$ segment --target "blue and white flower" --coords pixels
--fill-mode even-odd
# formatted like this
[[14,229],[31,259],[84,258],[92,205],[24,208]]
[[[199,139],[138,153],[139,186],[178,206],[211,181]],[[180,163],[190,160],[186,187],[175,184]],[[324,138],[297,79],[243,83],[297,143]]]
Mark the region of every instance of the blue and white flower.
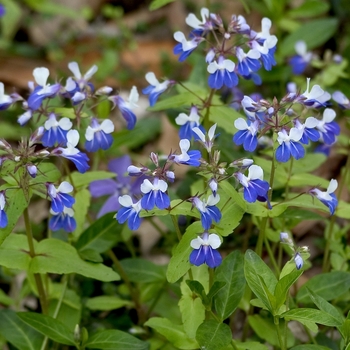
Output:
[[234,123],[235,127],[239,130],[233,137],[233,142],[237,145],[242,145],[243,143],[243,147],[246,151],[253,152],[256,148],[258,143],[257,134],[259,127],[259,120],[255,120],[253,123],[248,120],[248,124],[243,118],[237,118]]
[[57,156],[61,156],[70,160],[75,164],[77,168],[80,173],[85,173],[89,168],[88,163],[89,159],[85,153],[80,152],[80,150],[76,147],[79,141],[79,134],[77,130],[69,130],[67,134],[67,143],[66,148],[60,147],[57,148],[52,151],[51,154]]
[[193,136],[197,141],[199,139],[198,135],[192,130],[194,127],[198,127],[203,132],[205,132],[205,129],[200,124],[200,117],[198,113],[198,109],[196,106],[192,106],[190,110],[190,114],[188,115],[184,113],[180,113],[175,119],[176,124],[181,126],[179,130],[179,135],[180,139],[187,139],[191,140]]
[[314,108],[322,106],[326,106],[326,102],[331,98],[331,95],[327,92],[326,92],[318,85],[313,85],[310,91],[310,78],[307,78],[307,87],[304,93],[299,96],[299,102],[303,104],[308,107],[314,107]]
[[123,117],[127,123],[127,129],[129,130],[133,129],[135,125],[137,120],[136,115],[131,111],[134,109],[138,107],[137,103],[139,99],[139,94],[137,90],[136,86],[133,86],[130,92],[128,100],[126,102],[120,95],[112,96],[108,97],[109,100],[112,101],[113,105],[118,107]]
[[[93,65],[82,77],[79,66],[77,62],[70,62],[68,65],[69,70],[73,73],[74,77],[70,80],[69,84],[67,79],[67,82],[66,89],[69,93],[73,95],[76,91],[81,91],[81,92],[87,89],[88,88],[93,91],[94,87],[89,81],[94,74],[95,74],[98,69],[97,65]],[[75,85],[71,82],[74,81]]]
[[122,208],[118,210],[116,217],[117,221],[122,224],[126,221],[128,221],[128,227],[132,230],[136,230],[139,228],[141,221],[139,215],[142,208],[140,199],[138,202],[134,203],[132,199],[129,195],[123,195],[118,198],[118,200]]
[[268,192],[270,188],[269,183],[263,180],[263,169],[259,166],[253,164],[249,167],[248,172],[248,176],[246,176],[240,172],[233,174],[244,188],[244,198],[247,202],[252,203],[257,200],[263,202],[268,202],[268,207],[271,209],[270,203],[268,201]]
[[169,86],[169,85],[173,84],[173,81],[167,80],[166,80],[161,83],[158,81],[153,72],[148,72],[145,77],[147,81],[150,85],[142,90],[143,94],[148,94],[149,96],[149,101],[151,108],[155,104],[159,96],[165,91],[166,91]]
[[217,223],[221,220],[222,215],[219,209],[216,205],[220,200],[219,194],[214,195],[210,194],[207,200],[202,201],[199,197],[195,196],[190,198],[189,200],[196,209],[200,212],[201,218],[201,222],[204,229],[206,230],[210,229],[213,221]]
[[213,27],[212,23],[210,19],[210,13],[208,9],[206,8],[202,8],[201,10],[201,14],[202,20],[200,20],[192,13],[191,13],[186,17],[185,21],[187,25],[193,28],[192,35],[195,35],[200,36],[205,33]]
[[196,150],[193,150],[189,151],[190,145],[190,141],[187,139],[181,139],[179,143],[180,148],[181,150],[181,154],[179,155],[173,154],[169,156],[169,160],[170,160],[175,163],[179,164],[183,164],[193,166],[200,166],[200,161],[201,155],[200,151]]
[[303,73],[311,61],[314,56],[311,52],[307,51],[307,46],[305,42],[306,41],[301,40],[296,42],[294,47],[297,54],[298,55],[295,55],[289,59],[289,64],[291,65],[293,74],[299,75]]
[[57,121],[55,114],[51,113],[48,118],[44,125],[44,132],[41,139],[44,146],[47,147],[51,147],[57,144],[62,146],[66,146],[67,140],[67,132],[72,128],[72,123],[69,118],[65,117]]
[[64,206],[63,211],[58,213],[50,209],[50,214],[51,212],[52,216],[49,222],[49,228],[53,231],[57,231],[61,229],[69,233],[73,232],[76,228],[76,221],[74,217],[74,211],[72,208],[68,208]]
[[38,170],[36,165],[32,164],[28,164],[26,165],[27,173],[33,178],[35,178],[37,176],[37,172]]
[[261,64],[259,60],[261,55],[259,51],[254,49],[253,50],[249,50],[246,54],[241,47],[236,47],[236,56],[239,62],[237,66],[237,72],[241,75],[245,77],[249,76],[250,73],[258,71],[261,67]]
[[113,138],[111,134],[114,130],[114,125],[112,121],[108,119],[104,119],[100,125],[95,117],[91,119],[91,125],[87,129],[85,135],[86,140],[85,147],[88,152],[95,152],[99,149],[106,150],[110,148],[113,142]]
[[336,138],[340,133],[340,129],[339,125],[335,122],[334,121],[336,114],[334,110],[329,108],[326,108],[323,113],[323,117],[321,121],[318,121],[318,124],[316,125],[316,129],[320,132],[322,140],[325,144],[331,145],[335,143],[336,139]]
[[7,215],[4,209],[5,209],[6,202],[5,191],[0,191],[0,228],[5,228],[8,224],[8,220]]
[[220,247],[221,243],[220,237],[216,234],[209,234],[208,232],[204,232],[201,236],[199,236],[195,239],[192,240],[190,244],[193,249],[190,255],[189,259],[190,263],[194,265],[199,266],[203,264],[207,264],[210,268],[214,268],[220,265],[222,261],[222,258],[220,254],[216,249]]
[[338,184],[337,180],[333,179],[330,182],[328,187],[326,191],[322,191],[316,188],[311,189],[309,192],[312,196],[314,196],[318,199],[325,205],[329,208],[331,216],[332,215],[333,215],[335,211],[338,204],[338,201],[334,193],[338,186]]
[[141,192],[145,195],[142,197],[141,204],[142,208],[146,210],[152,210],[155,206],[161,209],[167,209],[170,205],[170,199],[166,192],[168,187],[168,185],[165,181],[155,177],[152,184],[149,179],[145,179],[141,185]]
[[0,110],[4,110],[8,108],[13,102],[13,100],[10,96],[5,94],[4,85],[1,81],[0,83]]
[[300,142],[304,144],[308,144],[309,140],[313,142],[315,142],[319,140],[320,136],[320,134],[318,130],[316,130],[316,126],[320,123],[319,122],[316,118],[312,117],[308,117],[303,124],[297,119],[293,121],[296,128],[302,131],[302,136],[300,140]]
[[201,128],[197,127],[195,127],[191,130],[199,137],[199,142],[204,146],[208,153],[211,153],[211,150],[214,144],[214,140],[216,137],[215,132],[217,125],[218,124],[215,124],[211,126],[207,134],[205,134],[205,130],[204,129],[204,133]]
[[49,76],[49,70],[45,67],[41,67],[33,69],[33,75],[35,80],[38,85],[30,95],[27,102],[29,109],[33,111],[39,109],[42,103],[45,98],[54,97],[59,91],[61,87],[59,83],[53,85],[47,84],[47,80]]
[[340,91],[335,91],[332,95],[332,99],[336,102],[337,102],[340,107],[344,109],[350,109],[350,100]]
[[51,183],[46,183],[47,191],[48,196],[50,197],[52,202],[51,204],[51,208],[54,212],[59,213],[63,212],[64,208],[64,207],[71,208],[75,202],[75,200],[72,196],[67,193],[69,193],[73,191],[73,186],[69,183],[67,181],[63,181],[56,190],[56,187]]
[[235,67],[235,63],[229,59],[225,59],[223,56],[219,56],[218,61],[213,61],[208,65],[207,70],[210,74],[208,79],[208,83],[211,88],[215,89],[219,89],[225,86],[231,88],[238,84],[238,78],[235,72],[234,73]]
[[174,39],[180,44],[178,44],[174,47],[173,51],[175,55],[180,55],[179,57],[179,61],[182,62],[191,54],[204,39],[203,38],[198,36],[194,36],[189,40],[187,40],[185,36],[181,31],[178,31],[174,33]]
[[278,136],[277,140],[280,145],[276,150],[276,160],[280,162],[287,162],[291,156],[297,160],[304,157],[305,151],[303,147],[299,142],[303,135],[303,130],[294,127],[290,129],[289,134],[287,132],[284,128],[282,131],[278,132]]

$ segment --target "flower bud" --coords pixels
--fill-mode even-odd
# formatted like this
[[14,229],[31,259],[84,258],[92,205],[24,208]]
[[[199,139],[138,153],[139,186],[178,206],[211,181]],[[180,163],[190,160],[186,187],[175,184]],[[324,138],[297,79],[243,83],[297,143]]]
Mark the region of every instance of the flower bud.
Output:
[[296,253],[294,257],[294,259],[297,270],[300,270],[303,266],[303,260],[299,253]]
[[28,174],[33,178],[35,178],[37,174],[37,168],[36,166],[32,164],[29,164],[26,166]]

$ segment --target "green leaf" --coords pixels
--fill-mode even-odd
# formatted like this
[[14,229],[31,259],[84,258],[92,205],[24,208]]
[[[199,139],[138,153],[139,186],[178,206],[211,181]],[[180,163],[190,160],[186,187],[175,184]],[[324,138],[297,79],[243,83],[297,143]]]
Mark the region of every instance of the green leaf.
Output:
[[197,349],[198,345],[196,341],[187,337],[182,325],[175,325],[169,320],[165,318],[155,317],[151,317],[144,325],[152,328],[162,335],[175,347],[179,349]]
[[54,113],[61,116],[61,117],[65,117],[73,120],[77,117],[74,109],[73,108],[61,107],[55,107],[54,109]]
[[277,310],[283,305],[286,300],[287,295],[291,286],[296,282],[303,272],[299,270],[295,270],[281,278],[278,282],[275,289],[274,294],[276,298],[276,308]]
[[268,350],[269,348],[265,345],[257,342],[251,341],[239,342],[235,340],[233,342],[238,350]]
[[336,215],[337,217],[346,219],[350,219],[350,203],[348,203],[342,200],[340,200],[336,210]]
[[21,23],[21,19],[24,12],[21,8],[20,4],[14,1],[10,0],[3,0],[2,3],[6,10],[6,15],[1,18],[1,37],[8,40],[12,40],[19,27]]
[[232,335],[230,327],[226,324],[218,322],[214,320],[206,320],[199,326],[197,331],[196,338],[201,348],[208,350],[219,350],[224,348],[230,343],[232,339]]
[[97,220],[82,233],[79,238],[75,245],[76,249],[80,252],[87,250],[93,250],[99,253],[103,253],[109,249],[111,249],[120,238],[122,227],[114,218],[115,213],[108,213]]
[[105,311],[118,309],[126,306],[130,306],[134,305],[130,301],[121,299],[121,298],[114,296],[97,296],[99,297],[89,298],[86,302],[86,307],[92,310],[105,310]]
[[120,278],[118,274],[110,268],[101,264],[97,264],[84,261],[80,258],[76,249],[67,243],[57,239],[52,238],[48,239],[45,239],[38,243],[36,250],[36,255],[31,261],[29,270],[34,273],[51,273],[64,274],[75,273],[80,274],[86,277],[93,278],[98,280],[107,282],[112,281],[119,280]]
[[302,38],[306,43],[309,50],[313,49],[320,46],[333,36],[337,29],[338,25],[338,20],[335,18],[324,18],[322,19],[316,19],[308,22],[302,25],[295,31],[284,39],[279,48],[280,51],[283,56],[293,55],[295,52],[294,46],[296,42]]
[[222,321],[227,318],[234,312],[243,296],[246,283],[244,275],[243,260],[243,255],[238,251],[233,251],[226,257],[224,259],[221,265],[216,269],[214,279],[215,282],[220,281],[226,283],[224,287],[218,291],[214,298],[215,309]]
[[245,117],[233,108],[232,108],[225,106],[210,106],[209,120],[214,123],[217,123],[218,126],[222,128],[228,133],[231,135],[235,135],[234,134],[237,130],[234,126],[234,121],[239,118]]
[[86,173],[82,174],[76,171],[71,174],[71,177],[67,178],[66,180],[73,183],[71,184],[77,189],[84,187],[88,185],[92,182],[96,180],[102,180],[106,179],[115,178],[116,174],[111,172],[103,171],[90,171]]
[[201,298],[203,302],[205,305],[209,304],[209,300],[207,296],[203,286],[199,281],[195,280],[186,280],[186,283],[190,290],[191,291]]
[[111,152],[111,155],[115,156],[115,153],[120,153],[120,147],[127,149],[133,149],[141,146],[150,140],[154,140],[161,131],[161,122],[160,118],[147,117],[138,121],[137,122],[133,130],[128,130],[124,129],[117,133],[115,133],[114,141],[108,153]]
[[85,345],[87,348],[91,348],[105,350],[103,349],[118,350],[145,350],[149,349],[149,344],[136,338],[128,333],[117,330],[104,330],[96,333],[89,337],[89,338]]
[[148,260],[140,258],[130,258],[119,261],[121,264],[128,277],[131,282],[140,283],[150,283],[163,282],[166,280],[165,275],[165,271],[163,267],[155,264]]
[[331,316],[324,312],[320,310],[308,308],[301,308],[297,309],[292,309],[280,315],[287,320],[295,320],[301,323],[306,325],[308,328],[308,323],[316,323],[333,327],[339,326],[343,323],[338,321]]
[[149,8],[150,11],[152,11],[162,7],[170,3],[176,1],[174,0],[153,0],[150,5]]
[[21,216],[24,210],[28,206],[28,202],[25,197],[23,191],[20,189],[14,189],[6,193],[7,199],[7,204],[6,211],[8,219],[8,225],[4,228],[0,228],[0,246],[12,231],[16,224],[18,220]]
[[330,348],[323,346],[317,344],[317,345],[310,344],[307,344],[303,345],[298,345],[290,349],[291,350],[331,350]]
[[253,292],[263,303],[268,309],[272,313],[274,313],[275,305],[272,305],[271,300],[271,296],[275,289],[277,284],[277,280],[275,276],[270,269],[256,253],[251,250],[247,250],[245,254],[244,271],[247,282],[249,286]]
[[0,290],[0,304],[2,304],[6,306],[12,305],[14,302],[14,300],[10,297],[1,289]]
[[41,334],[29,326],[24,322],[20,319],[14,311],[4,309],[0,311],[0,334],[10,343],[20,350],[35,350],[40,349],[44,338]]
[[181,285],[181,289],[182,295],[179,302],[179,306],[182,318],[183,326],[186,333],[189,338],[195,339],[197,328],[201,325],[205,318],[205,308],[202,302],[201,298],[194,295],[189,287],[185,282],[198,282],[203,289],[204,294],[205,296],[204,287],[197,281],[182,281]]
[[174,283],[182,277],[190,269],[189,256],[192,249],[190,245],[191,240],[195,238],[204,231],[200,222],[194,222],[188,227],[187,227],[186,231],[181,240],[175,249],[169,263],[166,275],[169,283]]
[[327,188],[329,184],[329,181],[325,179],[315,175],[306,173],[299,173],[291,176],[289,182],[289,186],[294,187],[304,187],[306,183],[308,186],[321,187]]
[[316,17],[323,14],[328,12],[330,6],[329,3],[323,1],[317,0],[308,0],[310,1],[305,1],[304,3],[297,7],[291,10],[287,13],[287,16],[291,18],[303,18]]
[[194,95],[188,92],[181,93],[177,95],[164,98],[162,100],[157,102],[155,106],[147,108],[151,111],[153,112],[156,111],[161,111],[169,109],[179,108],[183,108],[185,106],[191,106],[192,104],[196,104],[200,105],[201,101],[199,97],[204,98],[206,97],[207,91],[203,89],[203,90],[202,94],[197,92],[197,95]]
[[344,320],[344,316],[343,315],[337,308],[315,293],[308,288],[307,289],[311,299],[314,303],[320,310],[325,312],[329,316],[333,318],[335,323],[339,323],[339,325],[343,324]]
[[86,226],[86,217],[90,206],[91,196],[90,191],[87,189],[82,189],[78,191],[77,191],[74,197],[75,198],[75,202],[73,206],[75,220],[77,225],[75,230],[73,231],[72,235],[77,239]]
[[350,273],[343,271],[332,271],[332,272],[320,274],[313,277],[304,284],[299,290],[297,294],[297,302],[300,303],[308,304],[312,303],[312,301],[307,290],[308,289],[312,290],[316,294],[324,299],[328,301],[333,300],[339,297],[343,294],[349,291],[350,285]]
[[55,165],[51,163],[43,162],[38,165],[38,172],[36,177],[32,179],[30,179],[30,184],[41,184],[47,182],[54,182],[58,181],[61,177],[61,173]]
[[31,327],[49,338],[59,343],[67,345],[74,345],[75,343],[74,341],[73,330],[70,330],[66,325],[55,319],[49,316],[41,314],[29,312],[19,312],[17,314],[20,319],[26,323]]
[[[277,335],[276,326],[272,319],[268,319],[256,314],[257,315],[248,316],[248,320],[249,324],[257,335],[262,339],[274,346],[280,346],[279,341]],[[291,347],[295,342],[293,335],[287,327],[287,348]],[[282,335],[284,331],[284,323],[281,319],[279,325]]]

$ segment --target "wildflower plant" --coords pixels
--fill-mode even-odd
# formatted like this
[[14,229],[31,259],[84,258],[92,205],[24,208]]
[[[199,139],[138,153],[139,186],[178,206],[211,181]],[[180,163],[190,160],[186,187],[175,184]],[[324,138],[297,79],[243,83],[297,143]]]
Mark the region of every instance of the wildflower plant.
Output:
[[[180,63],[195,60],[202,79],[192,75],[187,82],[158,77],[152,72],[146,73],[143,94],[148,98],[151,112],[167,111],[178,131],[179,143],[165,152],[151,150],[146,160],[128,151],[124,144],[118,144],[118,136],[129,135],[140,138],[145,131],[140,128],[134,111],[139,99],[138,88],[132,87],[128,99],[124,99],[109,86],[96,87],[93,79],[99,67],[95,64],[83,75],[76,61],[68,63],[69,77],[54,81],[47,67],[39,67],[33,70],[34,82],[29,82],[29,95],[7,94],[4,85],[0,83],[0,111],[4,114],[15,105],[22,108],[17,123],[31,131],[16,144],[4,138],[0,139],[0,262],[2,279],[26,270],[26,284],[21,292],[39,303],[23,312],[5,307],[0,310],[0,340],[20,349],[72,347],[79,349],[242,349],[263,350],[273,347],[277,349],[348,349],[350,342],[348,307],[350,281],[348,248],[345,244],[350,207],[339,195],[348,191],[349,145],[341,133],[339,111],[332,99],[343,109],[350,109],[347,96],[308,77],[287,83],[281,96],[263,95],[264,78],[277,66],[280,41],[275,32],[273,20],[263,17],[259,28],[253,28],[242,15],[232,14],[227,20],[203,7],[199,18],[193,12],[187,16],[188,33],[174,32],[174,52]],[[307,220],[318,220],[324,231],[324,239],[318,243],[323,251],[323,272],[310,278],[300,287],[300,276],[318,262],[313,255],[313,248],[299,244],[298,225]],[[341,176],[325,179],[314,172],[329,160],[327,155],[316,152],[320,144],[347,157]],[[148,243],[150,231],[155,231],[162,236],[158,246],[167,265],[161,266],[141,255],[133,230]],[[297,55],[287,60],[294,75],[301,75],[316,58],[300,41],[296,46]],[[33,208],[39,199],[44,202],[46,226],[38,235]],[[305,342],[287,326],[295,320],[311,340]],[[109,116],[114,109],[127,130],[117,130],[115,119]],[[108,171],[99,170],[99,160],[107,159],[112,154],[119,155],[108,160]],[[0,294],[0,303],[7,306],[15,301]],[[108,115],[99,116],[101,104],[108,104]],[[24,227],[19,222],[23,215]]]

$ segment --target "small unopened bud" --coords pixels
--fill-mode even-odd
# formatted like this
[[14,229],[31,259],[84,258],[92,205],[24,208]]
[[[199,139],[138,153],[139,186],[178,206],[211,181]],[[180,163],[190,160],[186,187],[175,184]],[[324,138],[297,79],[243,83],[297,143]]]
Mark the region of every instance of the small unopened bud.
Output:
[[207,54],[205,59],[208,64],[212,62],[215,56],[215,51],[212,49],[210,49]]
[[113,88],[106,86],[100,88],[96,91],[96,95],[109,95],[113,90]]
[[175,178],[175,173],[172,171],[166,171],[166,173],[165,173],[167,178],[170,182],[174,182]]
[[293,245],[293,242],[290,237],[288,233],[286,232],[281,232],[280,235],[280,241],[283,243],[290,244],[288,245]]
[[209,183],[209,187],[211,190],[215,198],[217,192],[218,186],[217,180],[213,178],[211,179],[210,179]]
[[74,105],[77,104],[86,99],[86,95],[85,94],[78,91],[73,95],[74,96],[70,99],[72,100]]
[[74,340],[76,343],[80,343],[81,339],[81,333],[79,324],[76,324],[74,331]]
[[4,139],[0,139],[0,148],[9,150],[11,149],[11,145]]
[[294,257],[295,264],[297,269],[300,270],[303,266],[303,260],[299,253],[296,253]]
[[231,35],[229,33],[225,33],[224,36],[225,39],[228,40],[230,39]]
[[142,167],[137,167],[133,165],[130,165],[127,169],[127,171],[130,177],[131,176],[139,176],[143,174],[144,172],[148,170],[148,169],[144,167],[140,168]]
[[35,178],[37,174],[37,167],[35,165],[31,164],[32,165],[28,165],[26,166],[28,174],[33,178]]
[[35,143],[41,139],[42,135],[43,135],[45,130],[43,126],[40,126],[30,137],[29,141],[31,144]]
[[150,157],[151,161],[157,166],[159,165],[158,159],[158,155],[153,152],[151,152]]
[[21,159],[21,157],[19,156],[15,156],[14,158],[15,162],[19,162]]
[[215,150],[213,157],[213,160],[215,164],[218,164],[220,160],[220,152],[219,150]]
[[228,166],[230,167],[247,168],[253,164],[255,162],[251,159],[239,159],[234,161]]

